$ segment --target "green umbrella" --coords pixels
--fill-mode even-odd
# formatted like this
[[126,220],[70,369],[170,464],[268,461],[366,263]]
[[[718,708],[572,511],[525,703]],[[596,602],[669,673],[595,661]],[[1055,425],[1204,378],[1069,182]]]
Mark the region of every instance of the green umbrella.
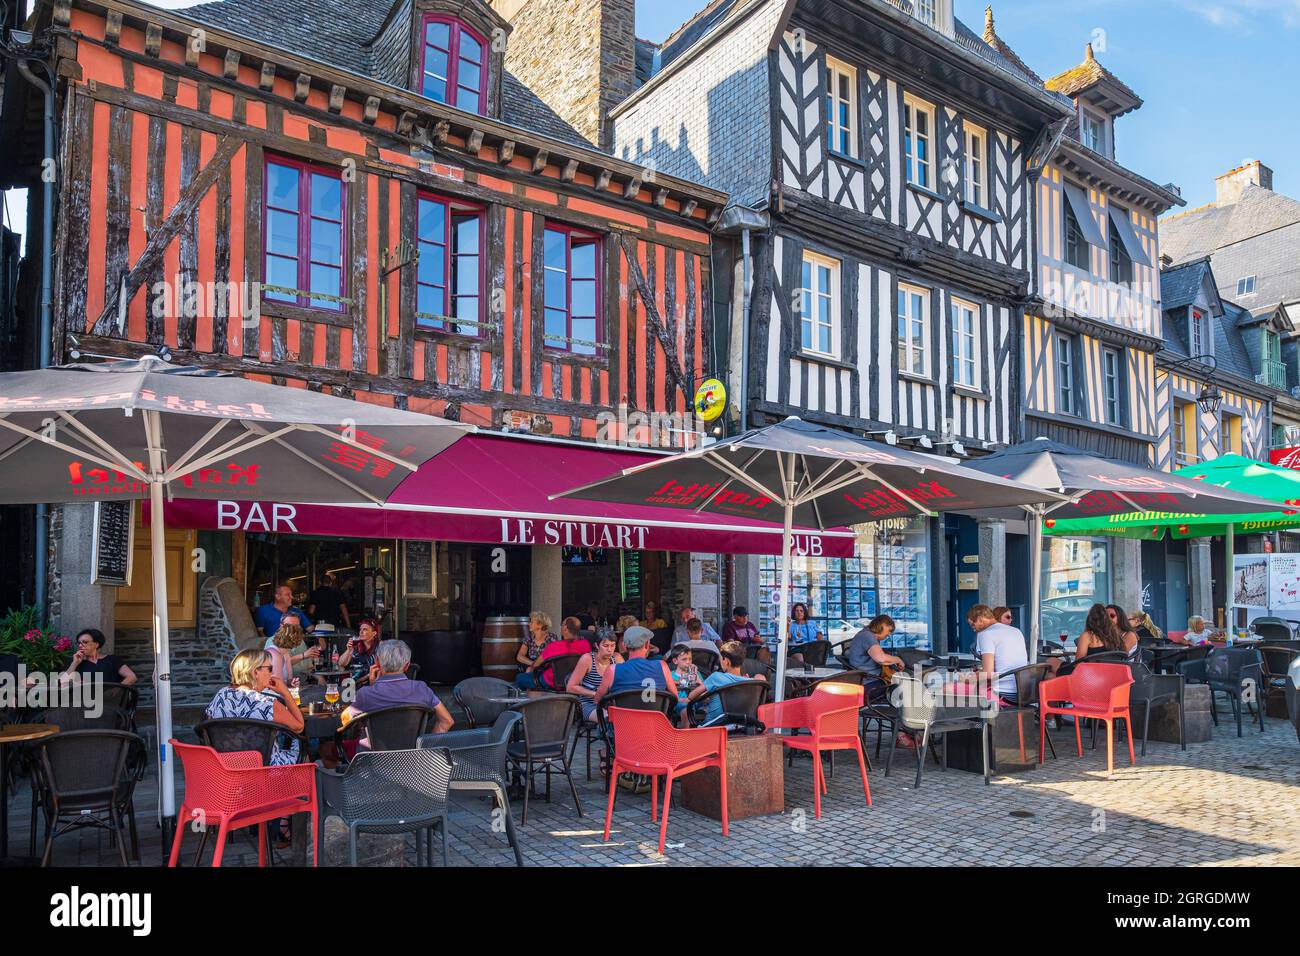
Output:
[[1276,511],[1231,515],[1180,513],[1146,512],[1134,511],[1105,516],[1073,519],[1045,520],[1043,530],[1047,535],[1080,537],[1107,536],[1159,540],[1167,534],[1172,538],[1217,537],[1233,533],[1253,533],[1300,528],[1300,471],[1266,464],[1246,457],[1231,454],[1176,470],[1172,474],[1278,502],[1281,507]]

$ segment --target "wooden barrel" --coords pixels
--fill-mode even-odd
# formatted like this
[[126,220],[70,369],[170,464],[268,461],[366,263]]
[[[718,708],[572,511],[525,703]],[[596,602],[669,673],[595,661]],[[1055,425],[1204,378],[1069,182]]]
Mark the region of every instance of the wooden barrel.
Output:
[[515,659],[521,644],[528,638],[528,617],[493,616],[486,619],[481,644],[482,675],[513,682],[518,670]]

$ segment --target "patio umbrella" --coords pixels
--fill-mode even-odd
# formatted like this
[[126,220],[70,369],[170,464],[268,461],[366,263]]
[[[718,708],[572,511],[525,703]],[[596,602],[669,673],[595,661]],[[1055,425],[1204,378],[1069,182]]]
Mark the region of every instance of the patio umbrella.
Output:
[[1062,524],[1067,520],[1092,519],[1127,512],[1194,512],[1221,515],[1269,511],[1276,503],[1229,488],[1220,488],[1194,477],[1167,473],[1100,456],[1040,437],[968,462],[966,468],[1031,484],[1068,496],[1068,500],[1045,504],[1030,504],[1023,509],[1030,513],[1030,573],[1031,607],[1029,644],[1031,655],[1039,645],[1042,534],[1046,520]]
[[446,421],[305,390],[252,382],[238,376],[194,367],[180,367],[153,358],[75,365],[0,374],[0,461],[5,462],[0,498],[4,503],[44,503],[147,498],[150,503],[156,703],[159,742],[161,814],[166,818],[175,813],[174,777],[167,742],[172,736],[168,616],[163,515],[164,497],[246,499],[310,503],[383,503],[406,475],[472,429]]
[[[1061,502],[1061,495],[1012,480],[986,477],[949,459],[875,443],[848,433],[793,418],[685,453],[631,468],[605,479],[553,496],[646,505],[779,521],[784,525],[780,599],[781,628],[789,616],[790,558],[795,524],[822,529],[889,518]],[[787,653],[784,639],[777,646],[776,696],[782,697]]]

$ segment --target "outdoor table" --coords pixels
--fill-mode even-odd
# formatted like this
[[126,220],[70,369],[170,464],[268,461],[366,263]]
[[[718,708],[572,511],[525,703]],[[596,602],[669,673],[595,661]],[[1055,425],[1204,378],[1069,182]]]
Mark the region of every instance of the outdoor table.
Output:
[[332,739],[335,733],[342,725],[341,713],[321,712],[310,714],[304,709],[302,713],[304,723],[303,736],[308,738],[325,739]]
[[812,681],[844,673],[845,668],[826,666],[809,669],[795,666],[787,668],[786,677],[790,679]]
[[322,669],[310,672],[310,676],[319,683],[324,684],[334,681],[338,681],[351,676],[351,670],[334,670]]
[[1168,644],[1145,648],[1144,651],[1148,651],[1152,654],[1151,663],[1151,669],[1157,673],[1173,672],[1167,669],[1169,659],[1176,657],[1180,654],[1184,654],[1191,649],[1191,645],[1175,644]]
[[[1038,731],[1033,708],[1000,706],[995,717],[991,718],[989,741],[990,752],[989,761],[990,771],[999,774],[1022,772],[1037,767]],[[948,732],[944,745],[950,748],[947,758],[949,767],[982,774],[983,766],[980,749],[982,735],[979,728]]]
[[[764,733],[760,735],[730,735],[727,741],[727,786],[728,816],[730,821],[756,816],[782,813],[784,809],[784,763],[782,759],[784,747],[779,736]],[[683,808],[716,820],[721,820],[719,770],[713,766],[681,777],[681,803]]]
[[46,724],[10,724],[0,726],[0,791],[0,830],[0,859],[8,858],[8,754],[6,744],[35,741],[59,732],[59,726]]

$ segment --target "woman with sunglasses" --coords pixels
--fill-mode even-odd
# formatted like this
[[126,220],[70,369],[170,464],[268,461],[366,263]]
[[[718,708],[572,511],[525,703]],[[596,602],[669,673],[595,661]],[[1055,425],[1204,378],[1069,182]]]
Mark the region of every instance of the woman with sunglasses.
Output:
[[283,726],[289,733],[278,735],[272,747],[271,766],[298,763],[299,749],[297,735],[303,731],[304,724],[301,712],[283,680],[274,674],[271,653],[262,649],[248,649],[237,654],[230,664],[231,684],[220,689],[206,708],[205,715],[207,719],[245,719],[269,721]]
[[137,675],[115,655],[101,653],[106,639],[102,632],[94,628],[87,628],[79,632],[75,639],[76,650],[65,673],[70,676],[75,675],[102,674],[104,682],[119,682],[124,685],[136,684]]

